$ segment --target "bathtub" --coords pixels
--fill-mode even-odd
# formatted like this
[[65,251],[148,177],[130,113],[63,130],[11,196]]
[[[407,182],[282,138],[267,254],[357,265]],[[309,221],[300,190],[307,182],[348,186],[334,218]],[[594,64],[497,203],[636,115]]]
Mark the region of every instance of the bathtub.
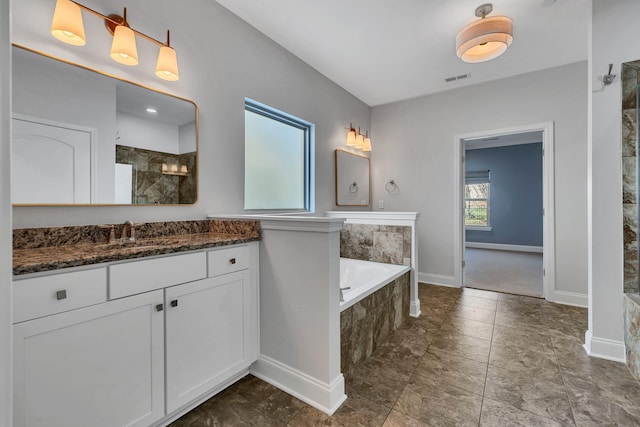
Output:
[[351,287],[347,290],[343,290],[343,299],[345,300],[340,302],[340,310],[342,311],[350,307],[388,284],[411,269],[407,266],[389,264],[351,259],[347,258],[340,258],[340,288]]

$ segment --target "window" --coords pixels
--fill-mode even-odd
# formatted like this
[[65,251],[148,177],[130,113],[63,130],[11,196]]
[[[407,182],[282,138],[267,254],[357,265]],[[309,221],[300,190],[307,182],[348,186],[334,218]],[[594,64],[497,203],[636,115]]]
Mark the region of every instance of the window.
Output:
[[465,226],[469,229],[486,229],[490,227],[489,216],[490,186],[489,171],[484,171],[480,172],[467,172],[465,178]]
[[246,210],[258,210],[313,211],[313,125],[300,119],[251,100],[245,99],[245,186],[244,205]]

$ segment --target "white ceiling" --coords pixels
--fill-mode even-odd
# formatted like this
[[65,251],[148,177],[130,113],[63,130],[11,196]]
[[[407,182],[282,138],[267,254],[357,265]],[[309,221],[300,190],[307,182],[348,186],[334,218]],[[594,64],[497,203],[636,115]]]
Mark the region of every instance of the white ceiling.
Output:
[[[455,55],[455,36],[460,29],[476,19],[474,12],[483,0],[216,0],[222,5],[370,106],[378,105],[432,93],[585,60],[588,53],[587,38],[590,0],[494,0],[492,16],[505,15],[514,19],[514,42],[505,54],[490,62],[475,64],[464,63]],[[445,84],[444,78],[470,73],[470,78]]]

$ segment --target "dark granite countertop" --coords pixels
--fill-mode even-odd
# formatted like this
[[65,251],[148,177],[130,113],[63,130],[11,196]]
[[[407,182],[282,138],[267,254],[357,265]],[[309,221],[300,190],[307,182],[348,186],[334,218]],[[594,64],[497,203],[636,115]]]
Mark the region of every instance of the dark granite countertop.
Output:
[[[239,220],[229,223],[211,222],[211,226],[199,220],[195,225],[199,226],[196,233],[183,231],[179,234],[173,234],[162,236],[152,233],[141,236],[134,242],[108,243],[106,239],[98,238],[63,241],[58,237],[62,234],[66,236],[74,234],[56,228],[14,230],[13,274],[18,275],[48,271],[65,268],[83,266],[167,254],[211,248],[261,240],[258,222],[248,222],[238,227]],[[162,223],[163,229],[175,229],[174,224],[183,225],[179,223]],[[25,243],[39,240],[53,242],[58,244],[45,243],[36,245]],[[89,235],[86,225],[82,230],[75,230],[85,236]],[[192,223],[191,231],[195,230]],[[104,230],[104,226],[99,227]]]

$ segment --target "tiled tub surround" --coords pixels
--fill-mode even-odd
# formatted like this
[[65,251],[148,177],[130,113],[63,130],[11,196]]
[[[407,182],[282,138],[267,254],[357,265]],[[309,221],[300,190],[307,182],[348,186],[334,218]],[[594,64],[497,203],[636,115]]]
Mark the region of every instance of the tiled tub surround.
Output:
[[341,312],[340,318],[341,352],[341,371],[348,378],[353,372],[356,366],[363,362],[378,348],[385,343],[394,330],[398,329],[409,317],[410,282],[410,273],[407,272],[377,291]]
[[[155,203],[166,204],[190,204],[195,203],[197,197],[196,178],[197,174],[196,167],[196,152],[180,154],[174,154],[120,145],[116,145],[116,163],[132,165],[133,173],[132,204],[151,204]],[[176,175],[162,174],[162,164],[187,166],[188,174],[184,176]]]
[[636,293],[640,291],[638,281],[638,228],[637,165],[637,134],[638,122],[637,99],[638,85],[640,81],[640,61],[635,61],[622,64],[622,177],[623,187],[622,192],[624,248],[624,293]]
[[411,265],[411,227],[407,226],[380,225],[345,223],[340,234],[340,257],[400,265]]
[[624,298],[624,310],[625,332],[626,363],[633,375],[640,380],[640,296],[633,294],[627,294]]
[[115,238],[120,239],[123,225],[115,224],[17,229],[13,229],[13,274],[18,275],[93,264],[221,246],[260,240],[261,235],[259,221],[249,220],[203,220],[139,223],[135,224],[136,242],[132,242],[109,244],[109,238],[112,225],[115,231]]

